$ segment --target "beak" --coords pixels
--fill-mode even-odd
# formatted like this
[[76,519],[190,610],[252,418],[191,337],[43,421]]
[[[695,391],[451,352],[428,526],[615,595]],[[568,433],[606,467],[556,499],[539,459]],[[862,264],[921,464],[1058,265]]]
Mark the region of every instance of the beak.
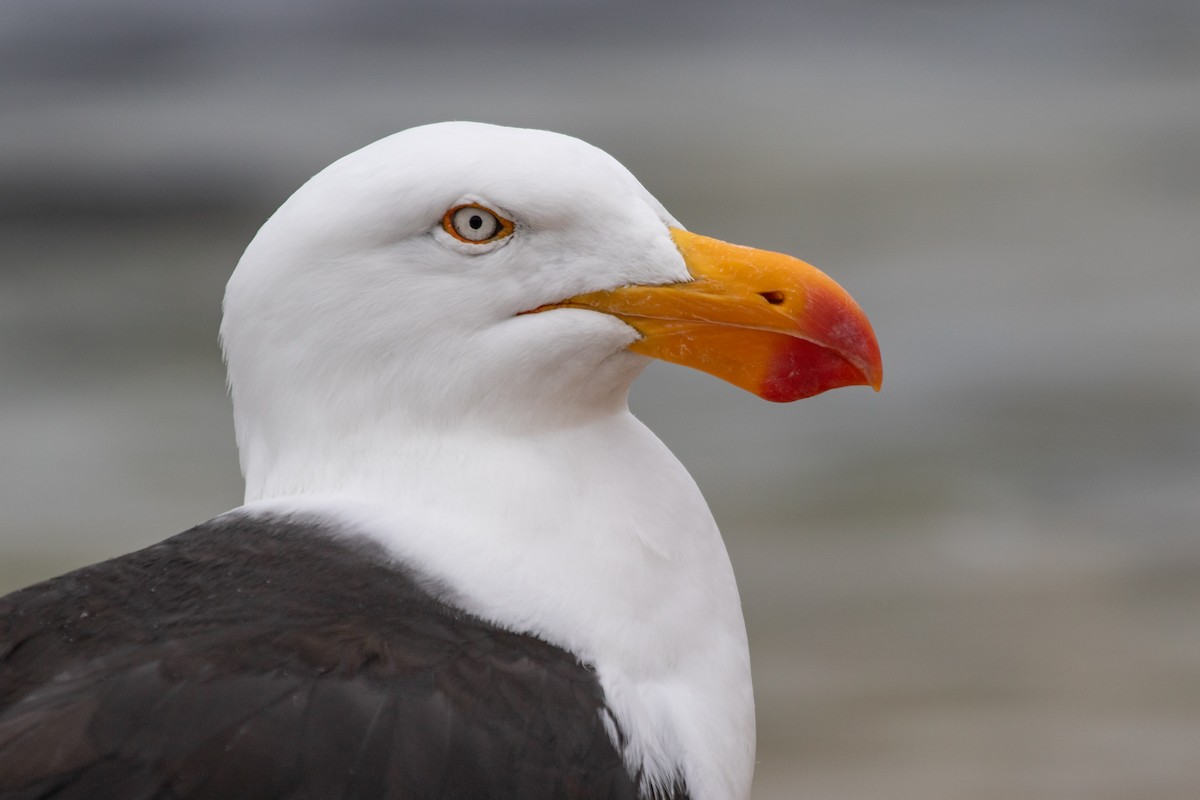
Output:
[[730,244],[673,228],[670,233],[694,279],[690,282],[656,286],[636,285],[583,294],[549,307],[577,307],[613,314],[643,335],[628,348],[634,352],[705,371],[771,401],[789,402],[843,386],[869,385],[878,391],[882,380],[881,358],[874,333],[864,313],[846,291],[818,269],[790,256]]

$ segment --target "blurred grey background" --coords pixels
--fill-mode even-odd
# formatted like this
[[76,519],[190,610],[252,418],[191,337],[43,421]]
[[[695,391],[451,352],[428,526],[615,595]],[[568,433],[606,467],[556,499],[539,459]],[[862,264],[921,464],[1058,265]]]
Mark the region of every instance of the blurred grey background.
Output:
[[554,129],[584,138],[616,155],[693,231],[796,254],[832,273],[869,311],[885,354],[884,392],[849,388],[791,406],[773,406],[696,372],[655,364],[634,388],[633,406],[693,471],[723,527],[739,577],[754,653],[761,736],[755,798],[1192,799],[1200,793],[1200,4],[1186,0],[1134,2],[889,2],[757,3],[432,0],[404,3],[8,0],[0,10],[0,585],[4,590],[155,541],[239,504],[241,488],[216,336],[223,283],[257,226],[298,185],[334,158],[402,127],[453,118]]

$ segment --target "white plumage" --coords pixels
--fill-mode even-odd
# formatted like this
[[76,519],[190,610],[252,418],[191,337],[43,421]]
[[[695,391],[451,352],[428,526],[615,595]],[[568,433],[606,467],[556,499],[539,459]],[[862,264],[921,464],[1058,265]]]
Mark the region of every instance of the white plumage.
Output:
[[[627,349],[641,334],[617,315],[573,306],[525,314],[581,295],[632,285],[670,285],[693,280],[670,230],[679,225],[633,176],[608,155],[575,139],[545,132],[452,122],[404,131],[343,158],[310,180],[263,226],[229,281],[222,330],[249,507],[324,514],[350,525],[441,584],[450,602],[503,626],[544,638],[594,665],[612,711],[628,738],[624,754],[629,769],[664,787],[681,776],[694,800],[743,800],[749,796],[755,746],[750,666],[737,588],[721,536],[697,487],[679,461],[627,410],[627,390],[648,359]],[[449,209],[480,206],[513,223],[513,233],[482,245],[459,239],[441,224]]]

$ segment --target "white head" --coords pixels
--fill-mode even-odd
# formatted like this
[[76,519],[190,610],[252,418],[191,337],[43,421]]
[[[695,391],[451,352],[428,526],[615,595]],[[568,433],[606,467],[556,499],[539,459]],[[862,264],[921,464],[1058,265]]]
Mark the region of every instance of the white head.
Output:
[[[687,234],[633,176],[609,155],[577,139],[542,131],[461,122],[423,126],[396,134],[340,159],[302,186],[258,232],[228,283],[221,329],[248,498],[259,498],[267,477],[282,463],[319,462],[389,432],[395,435],[415,425],[429,431],[480,423],[500,432],[553,428],[624,408],[628,385],[649,355],[698,367],[774,400],[789,400],[852,383],[879,383],[879,354],[867,320],[839,286],[802,261]],[[304,491],[302,484],[274,489]]]
[[[504,428],[563,423],[622,404],[629,384],[646,359],[625,350],[638,334],[614,316],[569,308],[546,314],[520,314],[583,293],[630,284],[663,284],[689,280],[687,269],[667,230],[675,221],[626,169],[605,153],[581,141],[553,133],[469,123],[447,123],[411,129],[376,142],[334,163],[300,188],[258,232],[228,283],[221,334],[229,371],[243,471],[252,485],[297,448],[318,452],[365,429],[458,426],[478,416]],[[442,227],[446,211],[468,203],[484,207],[514,223],[512,233],[485,244],[461,241]]]

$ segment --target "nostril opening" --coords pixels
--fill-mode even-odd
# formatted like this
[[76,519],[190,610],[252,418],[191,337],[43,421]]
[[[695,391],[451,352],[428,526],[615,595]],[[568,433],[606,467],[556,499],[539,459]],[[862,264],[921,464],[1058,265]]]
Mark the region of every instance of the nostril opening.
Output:
[[770,291],[766,292],[761,292],[760,294],[770,305],[779,305],[785,303],[785,294],[781,291]]

